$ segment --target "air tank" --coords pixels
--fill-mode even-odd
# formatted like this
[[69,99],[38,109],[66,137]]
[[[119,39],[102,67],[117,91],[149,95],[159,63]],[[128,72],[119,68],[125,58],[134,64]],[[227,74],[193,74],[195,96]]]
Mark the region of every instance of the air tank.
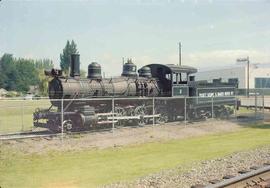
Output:
[[87,78],[92,79],[100,79],[102,78],[101,71],[101,66],[96,62],[92,62],[92,63],[88,65],[88,74]]

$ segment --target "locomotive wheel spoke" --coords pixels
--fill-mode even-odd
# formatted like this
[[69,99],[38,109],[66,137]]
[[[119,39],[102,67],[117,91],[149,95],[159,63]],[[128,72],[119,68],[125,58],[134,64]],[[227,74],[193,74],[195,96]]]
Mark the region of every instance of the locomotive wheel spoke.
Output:
[[[114,113],[116,113],[116,116],[126,116],[127,112],[126,111],[123,107],[117,106],[116,108],[115,106]],[[118,120],[118,122],[117,122],[119,126],[123,124],[124,120]]]
[[119,116],[125,116],[126,114],[126,112],[124,108],[120,107],[115,107],[115,108],[114,112]]
[[146,121],[144,117],[144,116],[146,113],[146,108],[143,104],[142,106],[139,106],[135,108],[134,113],[136,115],[140,115],[140,119],[138,121],[137,119],[137,123],[140,127],[141,126],[145,125]]
[[138,121],[138,125],[140,126],[144,126],[145,124],[145,119],[144,121],[143,117],[139,120]]
[[169,121],[169,116],[168,118],[167,114],[161,114],[157,121],[159,122],[157,123],[162,123],[160,124],[165,123]]
[[167,111],[167,110],[164,106],[160,106],[159,108],[158,106],[157,113],[161,115],[159,116],[161,117],[157,118],[157,122],[160,124],[161,124],[165,123],[169,121],[169,117]]

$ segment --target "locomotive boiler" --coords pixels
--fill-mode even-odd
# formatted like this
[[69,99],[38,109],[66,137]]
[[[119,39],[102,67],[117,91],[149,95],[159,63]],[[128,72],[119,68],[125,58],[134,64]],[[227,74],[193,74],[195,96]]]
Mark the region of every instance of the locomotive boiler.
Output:
[[[88,74],[87,78],[80,78],[80,58],[79,54],[71,54],[70,75],[67,77],[62,75],[62,70],[53,69],[49,71],[45,71],[45,74],[52,77],[48,87],[49,96],[52,106],[48,109],[38,110],[33,114],[34,122],[34,126],[47,128],[54,131],[59,131],[63,128],[67,131],[91,129],[102,127],[113,124],[120,125],[132,125],[136,124],[143,125],[146,123],[174,121],[183,119],[183,114],[193,119],[214,116],[219,117],[230,114],[230,110],[226,106],[235,104],[234,95],[236,83],[224,83],[217,79],[212,83],[202,81],[196,82],[192,74],[196,73],[198,69],[188,66],[179,66],[171,64],[167,65],[159,64],[151,64],[144,66],[137,71],[136,65],[129,59],[123,66],[122,76],[109,78],[102,78],[101,67],[98,63],[94,62],[88,65]],[[215,101],[214,105],[205,97],[218,96],[226,96],[226,100]],[[192,96],[197,98],[184,99]],[[212,109],[215,108],[215,113]]]

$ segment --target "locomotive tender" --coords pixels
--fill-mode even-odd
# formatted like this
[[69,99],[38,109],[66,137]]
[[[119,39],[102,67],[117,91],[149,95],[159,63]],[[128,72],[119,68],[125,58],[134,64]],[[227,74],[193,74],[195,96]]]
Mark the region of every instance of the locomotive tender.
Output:
[[80,65],[79,54],[71,54],[71,68],[69,77],[64,77],[61,70],[54,69],[44,72],[53,79],[49,82],[49,97],[52,105],[49,109],[37,110],[33,113],[34,126],[47,128],[54,131],[60,131],[63,124],[64,130],[69,131],[91,129],[113,124],[120,125],[137,124],[142,125],[153,122],[163,122],[181,120],[186,113],[186,119],[197,119],[211,117],[223,117],[227,116],[231,113],[230,106],[235,105],[235,89],[238,84],[232,81],[225,83],[220,80],[213,80],[213,84],[205,81],[195,81],[193,74],[197,72],[197,69],[189,66],[181,66],[170,64],[150,64],[145,66],[138,70],[139,75],[137,75],[137,69],[130,59],[123,65],[123,71],[121,77],[106,78],[102,78],[100,65],[95,62],[88,65],[88,78],[80,78]]

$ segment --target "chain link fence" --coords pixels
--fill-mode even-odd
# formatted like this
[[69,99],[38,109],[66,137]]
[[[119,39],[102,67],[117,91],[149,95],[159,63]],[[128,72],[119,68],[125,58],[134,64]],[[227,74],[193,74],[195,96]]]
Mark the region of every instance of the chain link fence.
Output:
[[22,132],[31,131],[42,130],[40,129],[35,129],[33,126],[33,113],[39,109],[42,108],[47,108],[47,110],[50,106],[50,100],[48,99],[41,99],[25,100],[21,98],[18,98],[14,99],[1,99],[0,102],[0,134],[9,133]]
[[106,129],[113,130],[120,127],[145,126],[152,126],[169,122],[180,122],[184,124],[211,119],[243,120],[250,121],[262,120],[269,121],[270,119],[269,111],[270,107],[270,96],[266,96],[256,91],[254,95],[231,96],[191,97],[159,97],[147,98],[143,97],[129,98],[102,98],[80,99],[59,99],[51,100],[46,98],[29,100],[19,99],[0,99],[0,135],[19,132],[34,132],[51,130],[59,133],[87,130],[93,130]]
[[[201,98],[195,97],[168,98],[164,97],[150,98],[140,97],[142,98],[112,98],[72,99],[57,99],[53,100],[47,99],[35,99],[31,100],[17,99],[0,99],[0,134],[31,131],[43,131],[49,129],[59,132],[74,131],[81,131],[80,128],[87,129],[112,128],[130,126],[140,126],[160,124],[168,122],[178,121],[184,123],[211,118],[220,118],[222,115],[228,117],[232,115],[231,111],[233,111],[235,107],[234,97],[229,99],[225,97],[205,97]],[[232,108],[228,113],[221,115],[230,108]]]
[[259,120],[270,121],[269,108],[270,110],[270,89],[268,88],[258,88],[254,89],[237,89],[237,98],[241,101],[241,105],[238,111],[237,112],[239,119],[247,117],[250,121],[255,120],[255,121]]

